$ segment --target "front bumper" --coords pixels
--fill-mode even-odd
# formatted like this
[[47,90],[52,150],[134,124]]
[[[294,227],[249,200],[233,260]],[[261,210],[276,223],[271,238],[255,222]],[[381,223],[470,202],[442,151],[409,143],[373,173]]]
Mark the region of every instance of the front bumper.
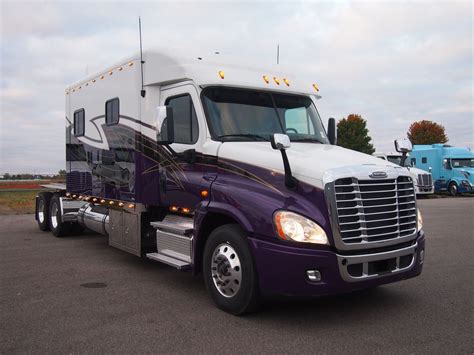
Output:
[[[415,244],[377,253],[350,255],[341,255],[329,250],[321,250],[282,245],[257,239],[250,238],[250,244],[255,257],[261,291],[268,293],[307,296],[344,293],[367,288],[411,278],[418,276],[422,272],[425,243],[424,232],[420,231]],[[310,281],[306,276],[306,271],[317,269],[321,275],[321,281]]]
[[418,195],[429,194],[433,194],[434,192],[434,186],[432,185],[422,186],[424,185],[415,185],[415,193]]

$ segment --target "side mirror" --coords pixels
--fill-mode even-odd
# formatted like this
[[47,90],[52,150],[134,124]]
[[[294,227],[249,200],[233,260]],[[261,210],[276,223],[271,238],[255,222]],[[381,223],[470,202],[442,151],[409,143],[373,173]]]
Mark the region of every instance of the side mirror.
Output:
[[271,135],[270,138],[272,148],[276,150],[280,150],[282,157],[284,167],[285,177],[285,186],[291,189],[295,189],[297,186],[297,180],[292,175],[291,169],[288,158],[286,153],[286,149],[291,147],[290,138],[285,134],[274,133],[276,134]]
[[431,174],[432,171],[432,167],[430,166],[428,170]]
[[276,134],[271,135],[270,139],[272,148],[278,150],[290,148],[291,144],[289,136],[285,134],[274,133]]
[[329,118],[328,121],[328,138],[331,145],[336,145],[337,143],[337,130],[336,123],[334,118]]
[[157,136],[157,145],[166,145],[170,144],[174,142],[174,124],[173,111],[171,107],[167,106],[157,106],[157,122],[156,126]]
[[402,153],[407,153],[412,151],[412,145],[410,141],[406,138],[402,138],[404,139],[398,139],[394,141],[396,151]]

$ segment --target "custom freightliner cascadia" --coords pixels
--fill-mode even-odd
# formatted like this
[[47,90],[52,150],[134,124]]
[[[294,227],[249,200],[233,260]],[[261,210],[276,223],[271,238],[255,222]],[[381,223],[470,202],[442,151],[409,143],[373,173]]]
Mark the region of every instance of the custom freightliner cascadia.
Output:
[[278,67],[262,70],[248,67],[216,64],[201,58],[181,59],[148,51],[142,58],[137,55],[73,85],[66,89],[66,186],[56,186],[56,192],[43,192],[37,196],[36,217],[41,230],[50,230],[58,237],[87,228],[107,236],[109,244],[125,251],[195,273],[203,273],[207,289],[218,307],[233,314],[241,314],[256,309],[262,295],[273,293],[292,295],[318,295],[349,292],[415,277],[422,272],[425,240],[415,196],[413,182],[407,169],[380,159],[336,146],[335,120],[329,119],[326,131],[316,108],[319,97],[319,87],[309,79],[281,72]]

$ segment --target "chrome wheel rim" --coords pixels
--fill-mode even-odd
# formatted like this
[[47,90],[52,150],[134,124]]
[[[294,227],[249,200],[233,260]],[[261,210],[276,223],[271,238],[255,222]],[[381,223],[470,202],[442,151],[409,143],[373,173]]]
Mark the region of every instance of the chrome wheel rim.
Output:
[[43,223],[45,219],[45,215],[44,211],[45,205],[45,201],[42,199],[40,199],[38,203],[38,219],[40,223]]
[[233,297],[237,294],[241,287],[242,273],[241,263],[238,255],[234,248],[226,243],[224,243],[217,246],[213,252],[211,266],[211,274],[215,286],[221,295],[227,298]]
[[57,228],[58,224],[58,216],[57,218],[58,212],[58,208],[57,203],[53,202],[51,210],[51,224],[54,229]]
[[452,195],[456,195],[457,193],[457,186],[453,184],[451,187],[451,193]]

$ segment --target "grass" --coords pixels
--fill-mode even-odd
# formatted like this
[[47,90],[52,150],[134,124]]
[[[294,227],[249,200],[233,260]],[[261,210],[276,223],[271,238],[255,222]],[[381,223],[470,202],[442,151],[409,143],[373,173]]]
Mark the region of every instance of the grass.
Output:
[[13,214],[19,214],[34,213],[35,209],[35,197],[40,190],[31,190],[1,191],[0,189],[0,215]]

